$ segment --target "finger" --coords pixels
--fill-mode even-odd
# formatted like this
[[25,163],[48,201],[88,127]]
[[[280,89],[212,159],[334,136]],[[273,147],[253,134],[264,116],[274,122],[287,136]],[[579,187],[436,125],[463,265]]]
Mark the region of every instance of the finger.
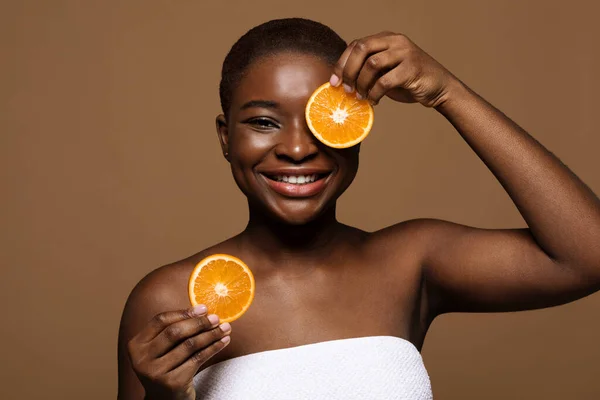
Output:
[[408,90],[405,89],[415,77],[415,75],[411,68],[401,62],[401,64],[380,77],[375,83],[369,92],[367,98],[372,104],[376,105],[386,93],[392,89],[396,89],[399,95],[394,98],[400,101],[411,102],[412,97]]
[[342,79],[343,73],[346,63],[356,44],[362,41],[371,39],[390,35],[390,32],[382,32],[359,40],[355,40],[350,43],[346,49],[342,54],[334,67],[334,71],[332,76],[330,80],[331,85],[336,87],[342,84]]
[[341,72],[341,77],[346,91],[351,92],[355,87],[358,75],[363,65],[368,57],[376,53],[387,50],[389,47],[389,42],[388,37],[383,34],[378,34],[356,41],[347,59]]
[[195,376],[202,365],[215,355],[225,348],[230,342],[230,336],[226,335],[220,340],[214,342],[208,346],[192,355],[182,364],[169,373],[179,377],[187,381]]
[[143,343],[152,341],[157,336],[168,326],[174,323],[188,319],[194,318],[200,315],[206,314],[206,306],[202,305],[198,305],[192,308],[174,311],[164,312],[156,315],[150,320],[146,326],[136,337],[137,340]]
[[184,363],[190,357],[215,343],[231,333],[231,325],[228,323],[224,323],[219,326],[189,338],[182,342],[176,347],[159,359],[159,362],[169,371],[175,369]]
[[342,73],[347,60],[352,50],[356,43],[356,41],[352,41],[348,46],[342,54],[338,60],[334,68],[333,74],[330,80],[330,84],[335,87],[339,86],[342,82]]
[[191,319],[180,321],[170,325],[163,330],[158,336],[149,343],[149,347],[147,351],[148,355],[154,358],[160,357],[167,353],[181,343],[200,333],[211,330],[219,325],[219,318],[214,314],[208,316],[204,315]]
[[368,57],[358,75],[355,88],[360,98],[365,98],[375,83],[379,78],[402,62],[404,52],[402,50],[394,49],[390,49],[385,51],[374,54]]

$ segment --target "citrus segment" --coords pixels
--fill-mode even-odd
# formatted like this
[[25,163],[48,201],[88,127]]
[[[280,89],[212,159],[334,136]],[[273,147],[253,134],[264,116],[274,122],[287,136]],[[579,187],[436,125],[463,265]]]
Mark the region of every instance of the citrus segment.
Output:
[[189,279],[188,294],[192,306],[200,304],[206,305],[209,314],[218,314],[221,323],[234,321],[242,316],[249,307],[253,300],[255,291],[255,281],[252,273],[248,266],[239,259],[233,256],[224,254],[215,254],[200,261],[193,270]]
[[326,82],[312,94],[306,106],[305,115],[308,126],[315,137],[328,146],[336,148],[345,148],[353,146],[362,141],[369,133],[373,123],[374,115],[373,108],[367,100],[360,100],[356,97],[356,93],[347,93],[342,86],[334,87]]

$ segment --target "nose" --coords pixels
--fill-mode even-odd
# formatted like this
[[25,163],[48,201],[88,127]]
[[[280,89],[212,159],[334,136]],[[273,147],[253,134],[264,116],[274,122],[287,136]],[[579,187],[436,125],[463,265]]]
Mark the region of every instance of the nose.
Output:
[[279,142],[275,148],[275,153],[278,158],[285,159],[294,163],[299,163],[315,157],[319,150],[316,139],[308,127],[303,117],[302,120],[295,123],[280,132],[280,138]]

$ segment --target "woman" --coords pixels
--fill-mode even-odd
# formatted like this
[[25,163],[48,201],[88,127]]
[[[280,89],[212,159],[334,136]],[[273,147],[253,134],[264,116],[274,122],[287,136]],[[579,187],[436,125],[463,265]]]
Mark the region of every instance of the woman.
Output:
[[[301,19],[275,20],[252,29],[234,45],[224,62],[220,92],[223,114],[216,117],[217,133],[236,182],[248,199],[249,219],[246,229],[238,235],[186,259],[153,271],[134,288],[124,309],[119,338],[119,399],[295,398],[431,398],[430,385],[419,354],[427,329],[436,316],[450,312],[493,312],[523,310],[559,305],[588,295],[600,289],[600,201],[585,184],[531,136],[471,90],[404,35],[385,32],[354,41],[349,46],[330,29],[318,23]],[[527,223],[528,229],[480,229],[434,219],[407,220],[377,232],[366,232],[336,221],[336,201],[356,176],[360,145],[343,151],[325,147],[311,135],[303,111],[310,94],[326,80],[376,104],[385,96],[397,102],[417,102],[442,114],[483,161],[507,191]],[[189,274],[199,260],[214,253],[227,253],[243,259],[252,269],[256,280],[256,296],[248,312],[231,327],[199,306],[190,310],[186,287]],[[321,182],[310,194],[291,184],[283,191],[272,188],[271,181],[283,176],[316,175]]]

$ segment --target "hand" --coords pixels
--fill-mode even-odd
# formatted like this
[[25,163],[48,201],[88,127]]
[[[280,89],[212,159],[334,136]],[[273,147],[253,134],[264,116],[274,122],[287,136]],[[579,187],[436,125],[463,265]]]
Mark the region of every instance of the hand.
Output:
[[195,389],[193,385],[193,378],[202,364],[224,348],[229,343],[228,339],[224,342],[220,339],[229,338],[231,327],[227,322],[219,326],[219,318],[215,315],[211,315],[212,323],[207,316],[205,308],[198,306],[193,309],[167,312],[156,315],[138,334],[129,341],[128,350],[133,368],[146,391],[146,399],[162,399],[195,400]]
[[440,105],[446,100],[450,86],[459,81],[451,73],[404,35],[386,32],[353,41],[343,53],[334,68],[334,74],[331,79],[331,85],[336,86],[343,84],[347,92],[356,90],[358,98],[366,98],[373,104],[377,104],[384,95],[396,101],[408,103],[418,102],[427,107],[436,107]]

